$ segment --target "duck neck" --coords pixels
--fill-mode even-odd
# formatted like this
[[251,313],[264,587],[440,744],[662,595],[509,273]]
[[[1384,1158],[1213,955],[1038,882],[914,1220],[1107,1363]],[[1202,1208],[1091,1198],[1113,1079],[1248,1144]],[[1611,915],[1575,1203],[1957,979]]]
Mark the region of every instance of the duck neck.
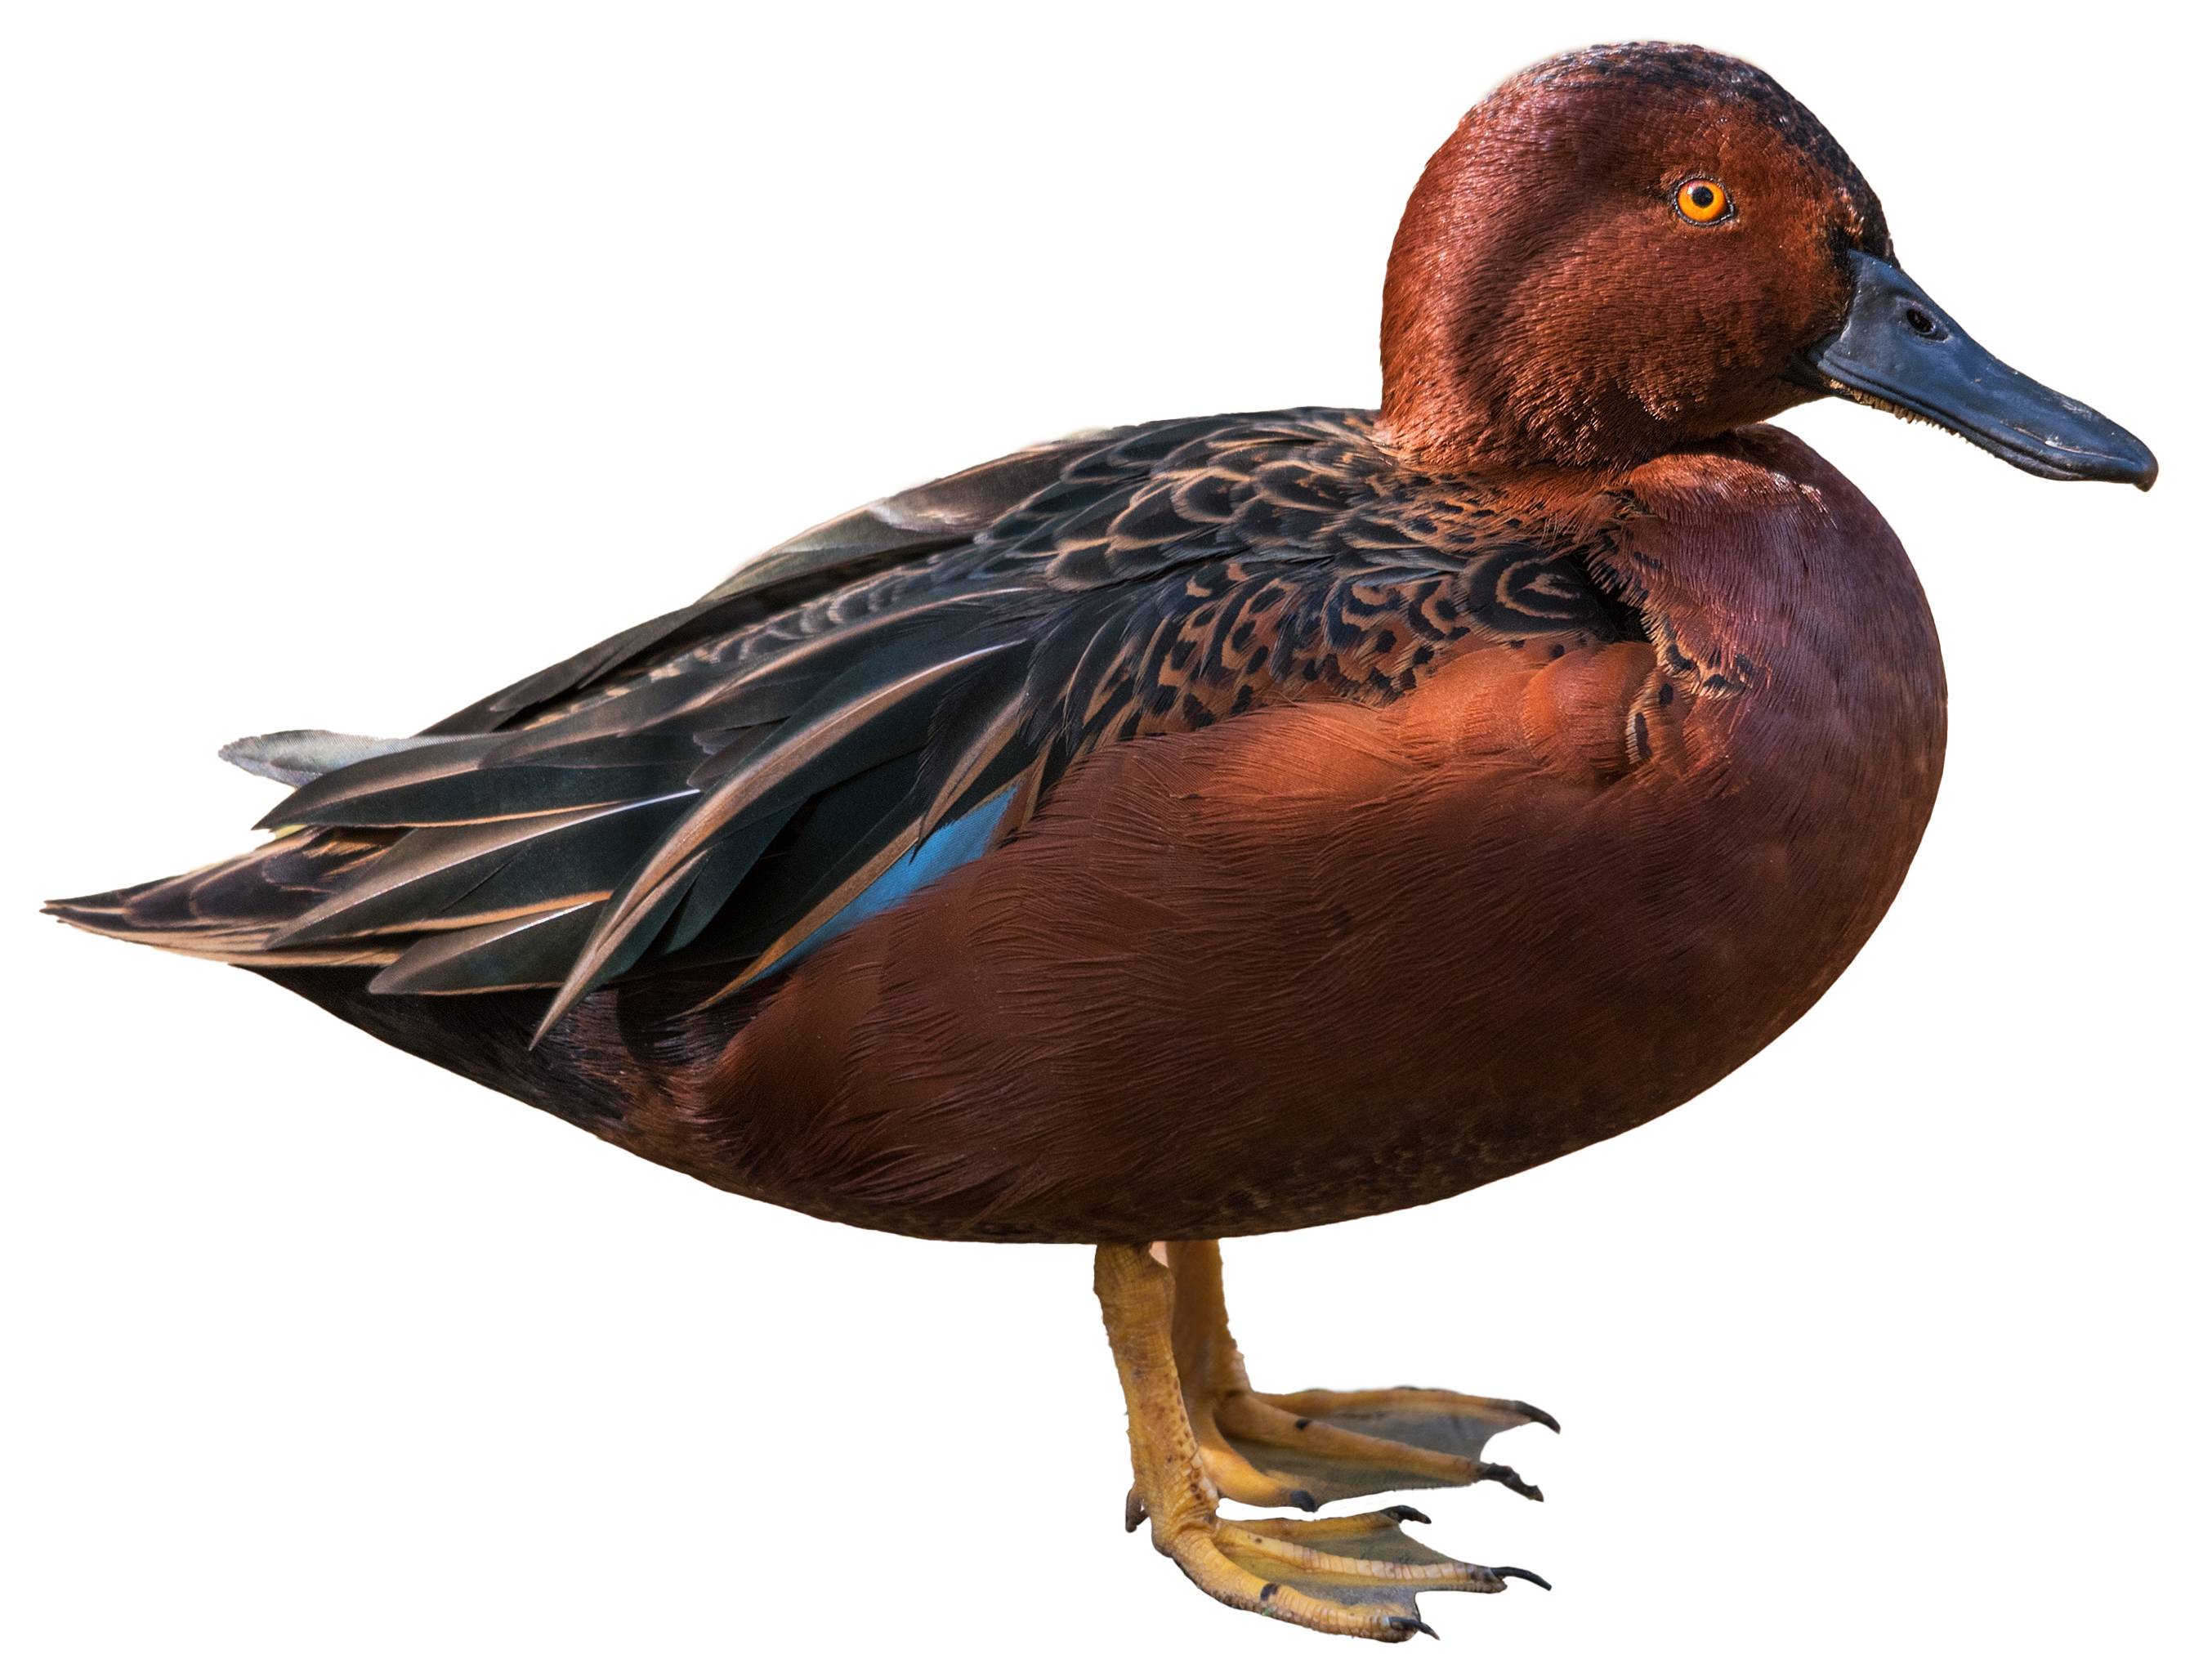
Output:
[[1667,448],[1668,437],[1604,366],[1560,348],[1546,329],[1513,313],[1514,288],[1492,265],[1488,242],[1476,236],[1437,232],[1454,222],[1447,215],[1408,211],[1393,252],[1386,282],[1380,345],[1382,375],[1380,436],[1410,465],[1442,475],[1478,475],[1539,468],[1616,473],[1642,463]]

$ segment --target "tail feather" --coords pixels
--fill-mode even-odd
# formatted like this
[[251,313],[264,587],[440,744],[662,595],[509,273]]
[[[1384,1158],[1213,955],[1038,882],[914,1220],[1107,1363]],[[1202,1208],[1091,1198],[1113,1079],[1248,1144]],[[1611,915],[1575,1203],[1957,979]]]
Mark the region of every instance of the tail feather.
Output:
[[[400,948],[392,941],[346,940],[298,949],[271,944],[275,935],[335,890],[343,878],[388,850],[395,838],[390,831],[316,829],[284,832],[252,851],[185,873],[100,893],[47,902],[44,912],[85,931],[194,956],[246,965],[379,967],[393,961]],[[381,739],[304,728],[246,737],[223,746],[221,757],[250,773],[296,787],[360,761],[451,741],[436,736]]]
[[347,874],[382,853],[392,842],[390,834],[314,829],[280,836],[252,852],[185,873],[106,892],[48,902],[44,912],[85,931],[190,955],[245,965],[323,966],[380,966],[396,958],[400,946],[392,940],[356,939],[296,949],[271,948],[271,938],[304,910],[333,891]]
[[220,757],[243,770],[297,788],[328,773],[364,760],[451,741],[441,736],[377,738],[305,728],[241,738],[221,748]]

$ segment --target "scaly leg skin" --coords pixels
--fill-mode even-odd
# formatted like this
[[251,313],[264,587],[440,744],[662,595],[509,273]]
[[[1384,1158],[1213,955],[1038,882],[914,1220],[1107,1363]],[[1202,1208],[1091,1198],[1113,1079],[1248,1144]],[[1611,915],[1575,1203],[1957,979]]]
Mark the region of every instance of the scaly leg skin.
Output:
[[1390,1492],[1494,1481],[1537,1502],[1543,1494],[1508,1467],[1481,1460],[1487,1441],[1510,1428],[1538,1422],[1557,1432],[1559,1425],[1548,1413],[1525,1403],[1415,1388],[1270,1394],[1254,1391],[1228,1326],[1218,1243],[1200,1241],[1155,1247],[1172,1275],[1174,1304],[1174,1350],[1189,1416],[1208,1474],[1224,1497],[1259,1506],[1312,1509],[1341,1499]]
[[1099,1247],[1095,1283],[1127,1404],[1135,1488],[1130,1503],[1131,1527],[1149,1517],[1153,1543],[1208,1595],[1231,1606],[1329,1633],[1401,1642],[1418,1632],[1434,1634],[1419,1616],[1414,1597],[1426,1589],[1495,1593],[1510,1577],[1543,1582],[1521,1569],[1482,1567],[1443,1556],[1403,1534],[1400,1522],[1421,1516],[1405,1507],[1325,1520],[1224,1520],[1216,1513],[1220,1493],[1193,1427],[1176,1361],[1177,1279],[1146,1250],[1129,1246]]

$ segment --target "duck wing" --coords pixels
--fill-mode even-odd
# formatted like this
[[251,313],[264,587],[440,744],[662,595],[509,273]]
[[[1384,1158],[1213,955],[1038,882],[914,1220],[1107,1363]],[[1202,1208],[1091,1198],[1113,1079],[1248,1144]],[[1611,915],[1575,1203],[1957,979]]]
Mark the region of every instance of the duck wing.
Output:
[[1297,410],[1153,423],[1022,453],[848,514],[770,554],[691,606],[631,629],[463,710],[411,740],[313,777],[263,821],[297,836],[342,836],[355,850],[328,879],[292,887],[293,912],[263,939],[258,961],[371,956],[386,994],[557,987],[541,1032],[598,985],[671,965],[724,964],[731,991],[780,969],[822,938],[1016,833],[1068,768],[1097,746],[1182,731],[1299,697],[1391,700],[1457,648],[1538,641],[1561,649],[1638,635],[1634,620],[1592,580],[1579,545],[1473,491],[1400,470],[1357,411]]
[[473,734],[511,728],[562,708],[581,692],[623,680],[702,641],[738,635],[829,591],[884,569],[970,542],[1014,506],[1054,481],[1071,459],[1094,447],[1098,434],[1082,434],[1060,442],[1031,447],[843,514],[762,554],[693,604],[636,625],[463,708],[428,728],[426,735]]

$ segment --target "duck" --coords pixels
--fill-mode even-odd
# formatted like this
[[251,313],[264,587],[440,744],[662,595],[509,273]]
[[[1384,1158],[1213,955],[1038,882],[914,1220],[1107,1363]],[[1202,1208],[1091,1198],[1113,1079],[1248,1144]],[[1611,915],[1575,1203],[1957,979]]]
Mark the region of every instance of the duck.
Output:
[[[718,1188],[831,1221],[935,1240],[1085,1245],[1128,1415],[1127,1521],[1215,1601],[1313,1631],[1396,1643],[1427,1632],[1418,1595],[1545,1581],[1430,1548],[1410,1505],[1320,1515],[1355,1498],[1486,1482],[1540,1498],[1488,1443],[1550,1416],[1522,1401],[1426,1389],[1272,1391],[1255,1386],[1229,1328],[1219,1241],[1364,1218],[1453,1197],[1625,1132],[1699,1095],[1802,1017],[1865,944],[1899,890],[1936,800],[1945,752],[1947,680],[1932,615],[1899,540],[1853,484],[1771,418],[1828,397],[1942,428],[2037,477],[2152,485],[2157,462],[2130,433],[1995,359],[1902,270],[1879,198],[1827,129],[1761,69],[1705,48],[1644,41],[1575,50],[1513,74],[1466,115],[1419,175],[1390,251],[1382,301],[1380,405],[1173,418],[1048,441],[850,511],[750,561],[717,587],[398,739],[286,730],[231,744],[225,757],[288,787],[254,849],[199,871],[48,905],[76,928],[246,969],[382,1041]],[[1296,1514],[1232,1518],[1222,1502]]]

